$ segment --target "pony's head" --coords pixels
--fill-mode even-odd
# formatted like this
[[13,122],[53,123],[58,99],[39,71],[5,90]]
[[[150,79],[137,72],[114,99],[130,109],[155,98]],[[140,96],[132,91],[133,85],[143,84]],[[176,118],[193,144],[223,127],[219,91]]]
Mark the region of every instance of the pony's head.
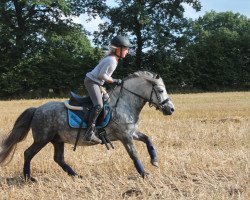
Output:
[[144,95],[146,100],[148,101],[150,106],[153,106],[163,112],[164,115],[171,115],[174,111],[175,110],[174,105],[170,98],[168,94],[164,83],[162,79],[159,75],[146,71],[137,71],[139,72],[135,72],[132,76],[141,78],[141,83],[144,87],[143,88],[147,90]]

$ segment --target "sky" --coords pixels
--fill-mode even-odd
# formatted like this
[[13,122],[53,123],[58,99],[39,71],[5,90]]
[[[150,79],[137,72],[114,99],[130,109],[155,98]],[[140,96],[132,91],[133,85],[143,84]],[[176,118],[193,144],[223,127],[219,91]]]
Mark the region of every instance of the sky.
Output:
[[[237,12],[250,18],[250,0],[200,0],[202,6],[201,11],[197,12],[194,9],[187,5],[183,6],[185,7],[185,17],[189,18],[196,19],[200,16],[202,16],[207,12],[211,12],[209,11],[213,10],[217,12],[222,12],[231,11],[235,13],[237,13]],[[77,18],[73,18],[74,22],[82,24],[86,30],[92,33],[97,30],[98,30],[98,24],[102,23],[102,20],[98,17],[90,22],[86,22],[86,19],[88,19],[88,15],[81,15],[81,16]],[[107,2],[111,5],[112,5],[114,1],[112,0],[107,0]]]

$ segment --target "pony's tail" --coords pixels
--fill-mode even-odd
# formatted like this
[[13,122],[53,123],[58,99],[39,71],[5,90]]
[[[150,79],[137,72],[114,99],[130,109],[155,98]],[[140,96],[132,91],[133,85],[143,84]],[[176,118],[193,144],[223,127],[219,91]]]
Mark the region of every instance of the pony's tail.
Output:
[[[6,138],[2,141],[0,155],[0,164],[4,163],[4,162],[12,151],[13,151],[13,153],[11,159],[5,164],[8,164],[11,160],[14,154],[17,143],[23,141],[26,137],[30,129],[31,122],[36,108],[31,107],[31,108],[26,109],[16,120],[12,130],[11,130]],[[14,152],[13,150],[14,148]]]

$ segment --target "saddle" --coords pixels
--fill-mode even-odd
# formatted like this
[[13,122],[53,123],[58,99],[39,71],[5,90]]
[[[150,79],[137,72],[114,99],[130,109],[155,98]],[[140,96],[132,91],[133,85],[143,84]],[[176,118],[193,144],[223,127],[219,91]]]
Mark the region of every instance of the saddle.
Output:
[[69,104],[73,106],[77,106],[84,107],[82,106],[86,107],[91,108],[93,107],[93,104],[89,96],[86,97],[82,97],[78,95],[73,92],[70,92],[70,95]]
[[[68,117],[68,122],[70,127],[73,128],[80,128],[80,126],[80,125],[82,121],[82,126],[81,128],[87,128],[88,121],[90,112],[93,106],[93,104],[89,96],[85,97],[82,97],[78,95],[71,91],[70,95],[70,99],[64,102],[65,106],[67,107]],[[103,108],[96,121],[96,128],[98,129],[103,128],[107,126],[111,118],[112,112],[111,108],[108,102],[104,102],[104,104]]]
[[[89,118],[91,109],[93,108],[93,104],[89,96],[85,97],[78,96],[78,95],[72,92],[70,94],[70,99],[64,102],[65,106],[67,107],[68,119],[68,123],[71,128],[75,128],[79,130],[78,131],[75,143],[73,150],[75,151],[80,135],[81,129],[85,129],[89,127],[87,126]],[[114,150],[114,147],[107,135],[105,129],[104,129],[108,124],[111,118],[112,114],[112,110],[108,102],[103,97],[104,101],[104,105],[103,108],[96,121],[96,125],[95,127],[98,131],[98,137],[102,140],[102,144],[106,144],[105,145],[108,150],[110,149],[108,145],[109,144]]]

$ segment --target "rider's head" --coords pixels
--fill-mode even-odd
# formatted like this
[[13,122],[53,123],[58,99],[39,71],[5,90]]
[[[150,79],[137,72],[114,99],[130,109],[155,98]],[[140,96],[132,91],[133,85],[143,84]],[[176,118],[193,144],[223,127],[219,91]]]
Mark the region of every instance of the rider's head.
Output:
[[129,47],[131,47],[132,46],[129,41],[128,38],[127,38],[123,36],[115,36],[111,41],[111,47],[113,54],[120,58],[124,58],[127,55]]

